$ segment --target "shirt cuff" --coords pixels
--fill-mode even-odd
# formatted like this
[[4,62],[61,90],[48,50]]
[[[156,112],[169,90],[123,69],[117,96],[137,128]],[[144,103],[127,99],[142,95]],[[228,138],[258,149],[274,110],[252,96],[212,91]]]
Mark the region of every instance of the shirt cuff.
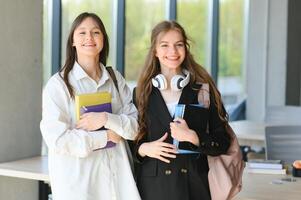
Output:
[[107,129],[113,130],[115,132],[120,135],[122,132],[122,121],[119,116],[120,115],[116,115],[111,113],[107,113],[107,121],[104,127]]
[[105,147],[107,143],[107,131],[101,130],[102,131],[97,131],[89,132],[89,134],[92,138],[92,148],[93,150]]

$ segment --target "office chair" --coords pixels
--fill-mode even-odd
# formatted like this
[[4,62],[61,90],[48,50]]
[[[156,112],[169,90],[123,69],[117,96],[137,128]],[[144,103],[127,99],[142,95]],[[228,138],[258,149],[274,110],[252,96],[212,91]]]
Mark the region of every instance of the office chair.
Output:
[[266,154],[266,159],[272,159],[277,160],[277,159],[281,160],[286,164],[290,166],[294,160],[301,159],[301,126],[288,126],[284,125],[286,126],[268,126],[265,128]]

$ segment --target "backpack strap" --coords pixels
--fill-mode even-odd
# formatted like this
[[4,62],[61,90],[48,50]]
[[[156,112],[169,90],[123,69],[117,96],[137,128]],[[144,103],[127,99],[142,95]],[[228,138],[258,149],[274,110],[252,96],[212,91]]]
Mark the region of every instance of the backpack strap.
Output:
[[198,93],[198,100],[199,104],[203,105],[205,108],[209,108],[210,104],[210,97],[209,84],[207,83],[202,83]]
[[[131,145],[132,145],[131,141],[129,141],[125,139],[124,141],[125,147],[129,160],[132,172],[134,175],[134,164],[133,160],[132,153],[130,146]],[[122,106],[123,108],[122,100],[120,95],[119,90],[117,79],[115,74],[114,71],[111,66],[106,66],[106,70],[107,70],[118,92],[119,96]]]
[[[209,109],[210,105],[210,97],[209,84],[207,83],[203,83],[199,84],[200,88],[199,86],[198,96],[198,100],[199,104],[208,109]],[[209,122],[207,122],[206,133],[209,133]]]
[[119,89],[116,77],[114,71],[111,66],[106,66],[106,69],[108,72],[113,81],[116,88],[119,94]]

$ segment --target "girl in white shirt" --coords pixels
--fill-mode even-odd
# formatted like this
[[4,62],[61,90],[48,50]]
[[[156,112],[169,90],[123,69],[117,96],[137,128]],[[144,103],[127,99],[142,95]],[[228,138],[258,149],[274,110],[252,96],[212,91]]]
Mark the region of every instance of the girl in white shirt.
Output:
[[[115,70],[120,95],[117,90],[105,67],[109,51],[108,37],[101,19],[93,13],[82,13],[73,22],[69,35],[67,43],[66,61],[61,71],[52,76],[46,85],[43,92],[43,107],[42,120],[40,126],[43,137],[49,149],[49,171],[52,193],[54,200],[135,200],[140,198],[131,170],[129,159],[126,152],[124,139],[134,139],[137,131],[137,112],[131,100],[131,93],[122,76]],[[75,110],[74,97],[78,94],[101,92],[106,90],[112,94],[112,114],[104,112],[98,113],[85,113],[78,122],[75,118]],[[114,147],[96,150],[105,147],[109,140],[118,144]],[[97,130],[103,126],[108,130]]]

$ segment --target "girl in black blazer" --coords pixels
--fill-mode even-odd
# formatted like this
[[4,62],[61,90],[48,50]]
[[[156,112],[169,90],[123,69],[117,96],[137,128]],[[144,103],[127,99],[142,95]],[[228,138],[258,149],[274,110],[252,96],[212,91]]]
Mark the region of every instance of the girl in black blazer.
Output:
[[[226,153],[231,141],[225,128],[228,118],[222,103],[220,95],[212,79],[203,67],[196,63],[191,54],[184,29],[175,21],[163,21],[153,28],[151,38],[151,46],[146,59],[145,65],[134,93],[134,103],[138,109],[139,131],[135,145],[136,171],[138,188],[143,200],[211,200],[208,182],[208,168],[207,155],[215,156]],[[198,99],[198,92],[202,83],[208,83],[210,94],[210,106],[200,105]],[[176,104],[185,104],[184,118],[174,118]],[[173,144],[174,140],[180,141],[178,147]]]

